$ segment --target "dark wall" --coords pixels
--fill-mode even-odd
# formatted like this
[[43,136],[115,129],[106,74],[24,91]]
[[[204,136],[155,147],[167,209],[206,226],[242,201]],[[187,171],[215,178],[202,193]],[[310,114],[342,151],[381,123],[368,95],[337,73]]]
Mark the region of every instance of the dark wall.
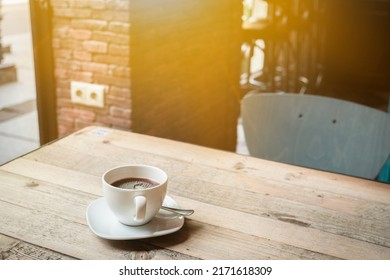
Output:
[[210,147],[234,151],[236,144],[236,129],[239,110],[239,84],[242,5],[240,1],[234,0],[209,1],[189,0],[169,0],[157,6],[154,0],[132,0],[130,6],[130,54],[132,110],[132,128],[135,132],[177,140]]
[[347,95],[354,94],[355,101],[376,107],[386,105],[390,90],[390,1],[368,0],[328,0],[327,8],[325,13],[324,20],[326,31],[324,50],[324,59],[323,63],[324,71],[323,89],[324,93],[331,94],[346,95],[346,99],[350,99]]

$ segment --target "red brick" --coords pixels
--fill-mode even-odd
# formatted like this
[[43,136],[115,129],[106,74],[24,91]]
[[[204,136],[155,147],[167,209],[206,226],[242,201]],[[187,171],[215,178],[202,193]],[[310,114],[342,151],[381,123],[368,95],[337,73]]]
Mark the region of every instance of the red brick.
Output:
[[62,125],[62,130],[61,134],[68,134],[72,132],[73,132],[74,128],[74,119],[72,118],[67,118],[66,116],[58,115],[57,118],[59,124]]
[[84,51],[75,50],[73,53],[73,58],[77,60],[84,61],[92,61],[92,54],[88,52]]
[[108,28],[108,30],[113,32],[118,33],[129,34],[129,32],[130,24],[126,22],[122,22],[116,21],[118,22],[110,22]]
[[57,80],[56,82],[56,86],[59,88],[70,88],[70,82],[66,80]]
[[123,87],[111,86],[109,92],[109,94],[115,97],[121,97],[130,98],[130,96],[131,92],[130,87]]
[[86,108],[84,109],[78,108],[74,108],[73,111],[73,116],[77,119],[88,122],[92,122],[95,120],[96,116],[95,112],[92,111]]
[[124,45],[128,45],[130,40],[130,36],[127,34],[118,34],[113,32],[103,31],[94,30],[92,34],[92,38],[93,40],[104,41],[108,43],[112,43]]
[[63,59],[58,58],[55,62],[55,67],[58,68],[64,68],[70,70],[76,71],[80,71],[81,69],[81,62],[77,61],[75,61]]
[[95,82],[99,84],[112,85],[122,87],[130,87],[130,80],[129,78],[125,78],[109,76],[105,76],[97,74],[96,76],[95,74]]
[[62,122],[68,124],[66,125],[70,125],[72,124],[73,126],[74,122],[75,118],[74,118],[73,114],[69,114],[63,113],[60,112],[58,116],[58,120],[59,118]]
[[96,116],[96,122],[99,123],[104,124],[108,126],[111,126],[112,121],[111,120],[111,116],[110,116],[107,114],[100,114]]
[[129,108],[124,108],[116,106],[111,106],[109,111],[111,116],[115,117],[120,118],[130,119],[131,113],[131,109]]
[[53,28],[54,30],[58,28],[65,27],[69,27],[70,25],[71,19],[67,18],[55,17],[52,18],[52,23],[54,28]]
[[[128,11],[118,10],[120,9],[114,10],[104,9],[106,10],[96,10],[92,11],[92,15],[91,18],[96,19],[111,21],[113,20],[118,21],[122,21],[127,22],[129,19],[129,15]],[[125,1],[128,2],[130,1]]]
[[90,83],[94,82],[93,81],[93,74],[89,72],[84,72],[72,71],[68,73],[69,77],[70,80],[79,81]]
[[62,27],[58,27],[57,25],[57,27],[53,29],[53,38],[61,39],[66,38],[68,37],[68,33],[69,29],[67,26]]
[[83,71],[95,73],[103,74],[107,75],[109,67],[107,64],[91,62],[82,62],[81,65],[82,72]]
[[120,56],[109,55],[105,54],[98,54],[94,55],[93,61],[100,63],[104,63],[109,65],[112,64],[122,66],[128,66],[129,64],[129,58]]
[[68,73],[67,69],[61,68],[56,68],[54,72],[55,78],[60,79],[64,79],[68,78]]
[[76,119],[74,123],[74,127],[75,131],[79,130],[84,128],[95,124],[94,122],[90,122],[77,119]]
[[61,49],[55,49],[53,50],[54,54],[54,57],[57,58],[70,59],[72,56],[72,52],[71,50]]
[[93,53],[100,53],[102,54],[107,53],[108,48],[108,44],[106,42],[98,41],[85,41],[84,43],[83,41],[83,46],[86,51]]
[[74,132],[74,123],[66,123],[63,121],[59,121],[58,130],[59,138],[64,137]]
[[65,38],[60,40],[60,47],[63,49],[77,50],[82,49],[82,46],[81,41],[72,39],[73,38]]
[[125,108],[131,108],[131,101],[130,96],[126,98],[127,97],[118,97],[108,94],[107,96],[106,94],[105,104],[108,106],[116,106],[120,107],[121,106]]
[[72,107],[61,107],[60,109],[59,107],[57,111],[62,118],[67,118],[72,119],[74,118],[73,109]]
[[131,121],[130,119],[116,118],[112,117],[114,118],[111,118],[111,123],[113,128],[130,129],[131,127]]
[[67,8],[55,8],[54,10],[53,8],[53,13],[54,17],[76,18],[87,18],[91,17],[92,11],[87,9],[83,9]]
[[[65,96],[62,98],[61,96],[57,96],[57,107],[60,108],[64,108],[73,106],[73,104],[70,99],[70,93],[68,89],[68,93],[63,95]],[[58,88],[57,90],[57,94],[59,92]]]
[[103,20],[87,19],[75,19],[71,21],[71,27],[78,29],[100,30],[106,30],[108,26],[108,25],[107,21]]
[[50,5],[54,8],[65,8],[69,7],[68,2],[69,1],[59,0],[51,0],[50,3]]
[[126,67],[120,66],[110,65],[109,70],[110,75],[116,76],[119,77],[123,77],[130,78],[130,67]]
[[81,29],[69,29],[68,33],[71,38],[79,40],[87,40],[91,39],[92,35],[92,31],[91,30]]
[[126,0],[117,0],[115,1],[111,1],[107,3],[107,9],[110,10],[127,11],[128,11],[130,7],[130,2],[132,1]]
[[64,88],[56,87],[57,99],[61,98],[68,99],[70,98],[70,92],[69,88]]
[[71,3],[71,7],[74,8],[81,8],[91,10],[103,10],[107,8],[106,1],[88,0],[83,0],[81,1],[72,1]]

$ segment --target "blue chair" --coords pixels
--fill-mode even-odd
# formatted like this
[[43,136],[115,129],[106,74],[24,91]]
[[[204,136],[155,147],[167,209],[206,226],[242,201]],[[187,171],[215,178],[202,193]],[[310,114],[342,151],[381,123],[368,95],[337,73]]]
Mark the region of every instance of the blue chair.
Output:
[[355,103],[328,97],[304,94],[250,93],[243,98],[241,106],[241,114],[245,138],[250,155],[261,158],[301,166],[370,179],[377,180],[381,169],[390,155],[390,115],[382,111]]
[[[390,154],[387,161],[381,171],[378,177],[378,181],[384,182],[386,183],[390,183]],[[388,112],[390,115],[390,95],[389,98]]]

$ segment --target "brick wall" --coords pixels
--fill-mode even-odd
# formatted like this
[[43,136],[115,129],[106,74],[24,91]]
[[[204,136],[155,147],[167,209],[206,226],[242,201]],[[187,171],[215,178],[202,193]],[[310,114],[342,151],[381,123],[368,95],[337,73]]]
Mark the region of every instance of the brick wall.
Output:
[[[236,125],[239,109],[240,33],[242,9],[241,1],[233,0],[204,1],[196,0],[86,0],[82,1],[70,0],[51,0],[53,15],[53,42],[58,105],[58,123],[60,136],[90,124],[98,124],[223,149],[234,150],[236,143]],[[105,107],[101,109],[72,104],[70,98],[70,84],[72,80],[106,85]]]
[[[94,124],[129,130],[131,126],[130,71],[129,60],[129,0],[85,0],[81,1],[69,0],[50,0],[53,16],[53,44],[55,71],[59,136],[65,135],[83,127]],[[70,90],[70,81],[78,81],[105,85],[105,107],[101,109],[71,103]]]

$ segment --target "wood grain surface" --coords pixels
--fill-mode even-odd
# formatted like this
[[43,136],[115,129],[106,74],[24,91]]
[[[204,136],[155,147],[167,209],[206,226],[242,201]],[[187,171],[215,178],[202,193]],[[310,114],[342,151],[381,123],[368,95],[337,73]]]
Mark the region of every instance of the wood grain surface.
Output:
[[[182,259],[390,259],[390,186],[372,181],[278,163],[154,137],[100,127],[89,127],[50,144],[0,167],[0,256],[4,259]],[[171,234],[153,238],[129,241],[113,241],[99,238],[89,229],[86,219],[86,210],[89,204],[103,195],[100,181],[103,173],[114,166],[135,163],[155,165],[165,170],[169,177],[168,193],[184,208],[192,208],[196,212],[186,219],[183,229]]]

